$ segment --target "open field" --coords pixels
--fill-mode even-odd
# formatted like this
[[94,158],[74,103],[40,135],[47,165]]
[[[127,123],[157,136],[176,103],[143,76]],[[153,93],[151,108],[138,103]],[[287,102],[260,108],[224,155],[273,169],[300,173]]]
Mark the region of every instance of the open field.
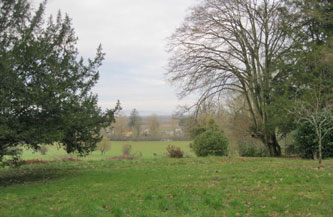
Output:
[[229,158],[209,157],[201,158],[170,159],[165,158],[111,161],[106,160],[94,161],[53,163],[38,165],[26,165],[19,169],[0,169],[0,216],[8,217],[21,216],[27,217],[50,216],[157,216],[187,216],[191,217],[216,216],[332,216],[333,210],[333,160],[324,160],[325,169],[321,170],[316,169],[318,162],[293,159],[261,158]]
[[[190,149],[189,145],[190,141],[144,141],[140,142],[128,141],[111,141],[111,150],[105,153],[105,155],[101,155],[101,151],[95,151],[89,155],[81,159],[88,160],[99,160],[108,159],[115,156],[122,156],[122,148],[124,144],[128,144],[132,146],[132,154],[137,155],[140,153],[142,154],[142,158],[146,159],[157,158],[165,156],[166,152],[166,147],[170,144],[179,147],[183,150],[185,155],[190,156],[194,156],[194,153]],[[33,159],[51,160],[72,157],[78,157],[75,155],[70,155],[66,153],[63,149],[58,149],[54,146],[48,146],[48,151],[46,155],[42,155],[38,152],[34,152],[30,150],[25,150],[22,157],[24,160]]]

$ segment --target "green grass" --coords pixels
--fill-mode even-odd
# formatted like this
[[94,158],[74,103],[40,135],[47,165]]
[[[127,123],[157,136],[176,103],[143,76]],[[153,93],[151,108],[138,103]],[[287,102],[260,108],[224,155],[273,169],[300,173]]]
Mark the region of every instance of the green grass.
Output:
[[[139,153],[143,154],[141,158],[148,159],[157,158],[162,157],[166,155],[166,147],[170,144],[175,145],[173,146],[179,147],[184,151],[186,156],[194,156],[194,153],[190,149],[189,145],[190,141],[145,141],[141,142],[127,141],[111,141],[111,150],[107,152],[102,156],[100,151],[95,151],[89,155],[81,159],[88,160],[99,160],[108,159],[115,156],[122,156],[122,146],[125,144],[130,144],[132,147],[132,154],[137,155]],[[48,151],[46,155],[42,155],[38,152],[35,152],[31,150],[25,150],[22,157],[24,160],[35,159],[49,160],[60,159],[70,157],[76,157],[76,155],[72,155],[68,154],[62,149],[57,149],[56,146],[48,146]]]
[[332,216],[333,210],[333,160],[324,160],[325,169],[317,170],[317,162],[293,159],[263,158],[229,158],[209,157],[203,158],[169,159],[165,158],[111,161],[103,160],[98,161],[54,163],[39,165],[27,165],[17,169],[0,169],[0,216],[8,217],[15,216],[33,217],[44,216],[88,216],[132,216],[145,217],[182,216],[197,217],[227,216]]

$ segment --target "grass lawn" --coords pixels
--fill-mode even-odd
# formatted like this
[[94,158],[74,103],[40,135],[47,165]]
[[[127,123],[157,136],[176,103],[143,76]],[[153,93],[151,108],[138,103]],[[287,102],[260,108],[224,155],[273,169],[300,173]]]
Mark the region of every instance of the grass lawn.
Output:
[[53,216],[116,216],[157,216],[168,216],[172,217],[181,216],[195,217],[228,216],[332,216],[333,210],[333,160],[324,160],[324,170],[316,170],[317,162],[292,159],[264,158],[227,158],[210,157],[206,158],[191,158],[177,159],[159,158],[111,161],[106,160],[77,162],[60,162],[38,165],[27,165],[17,169],[0,169],[0,216],[9,217],[20,216],[24,217]]
[[[132,146],[132,154],[136,155],[140,153],[142,154],[142,158],[147,159],[157,158],[162,157],[166,155],[166,147],[169,145],[173,145],[179,147],[183,150],[185,155],[190,156],[194,156],[194,153],[190,149],[189,145],[190,141],[144,141],[140,142],[130,141],[111,141],[111,150],[105,153],[105,155],[101,155],[101,151],[95,151],[89,155],[81,159],[88,160],[99,160],[108,159],[115,156],[122,156],[122,148],[124,144],[128,144]],[[76,157],[76,155],[70,155],[66,153],[63,149],[58,149],[54,146],[48,146],[48,151],[46,155],[42,155],[38,152],[34,152],[30,150],[25,150],[22,157],[26,160],[33,159],[49,160],[60,159],[70,157]]]

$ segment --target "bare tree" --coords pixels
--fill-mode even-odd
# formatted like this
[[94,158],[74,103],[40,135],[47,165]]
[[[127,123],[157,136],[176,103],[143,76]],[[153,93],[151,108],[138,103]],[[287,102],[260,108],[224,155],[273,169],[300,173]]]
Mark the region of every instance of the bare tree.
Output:
[[318,152],[319,166],[322,167],[322,159],[323,141],[327,135],[333,131],[333,126],[332,119],[333,121],[332,112],[333,106],[330,101],[327,101],[327,99],[323,99],[322,86],[322,73],[319,77],[319,83],[317,88],[313,88],[308,96],[309,99],[307,101],[303,100],[296,103],[296,106],[293,111],[289,111],[293,114],[296,115],[298,122],[304,121],[311,126],[314,130],[317,138],[318,144]]
[[112,124],[112,138],[121,139],[121,140],[125,138],[125,135],[128,130],[128,117],[126,115],[120,114],[116,117],[116,122]]
[[105,137],[104,136],[101,142],[97,143],[96,150],[98,150],[102,153],[100,154],[103,155],[108,151],[111,149],[111,141],[109,140]]
[[148,118],[148,120],[149,130],[152,137],[154,137],[154,138],[158,136],[159,132],[160,122],[159,124],[158,117],[154,114],[152,115]]
[[228,91],[235,91],[245,96],[253,126],[253,135],[260,139],[268,148],[271,156],[281,156],[281,150],[276,137],[276,129],[270,122],[271,118],[267,110],[272,100],[273,82],[281,76],[281,72],[277,69],[277,65],[289,47],[287,36],[281,27],[285,24],[280,15],[281,2],[277,0],[205,0],[203,3],[193,8],[191,13],[185,20],[183,24],[171,37],[169,41],[171,57],[169,61],[168,75],[172,83],[181,87],[180,96],[183,97],[194,92],[199,92],[201,96],[198,100],[197,106],[207,100],[218,100]]

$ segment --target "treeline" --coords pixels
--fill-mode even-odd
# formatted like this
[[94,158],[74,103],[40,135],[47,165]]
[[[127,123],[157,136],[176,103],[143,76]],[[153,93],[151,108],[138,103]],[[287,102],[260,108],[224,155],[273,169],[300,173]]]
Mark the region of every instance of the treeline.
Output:
[[104,135],[111,140],[116,141],[125,141],[129,140],[138,141],[149,141],[172,140],[187,140],[188,136],[184,132],[184,128],[181,123],[181,118],[174,116],[160,116],[156,115],[144,116],[140,116],[139,111],[133,109],[130,115],[120,114],[116,116],[116,122],[109,127],[104,129],[103,132]]

